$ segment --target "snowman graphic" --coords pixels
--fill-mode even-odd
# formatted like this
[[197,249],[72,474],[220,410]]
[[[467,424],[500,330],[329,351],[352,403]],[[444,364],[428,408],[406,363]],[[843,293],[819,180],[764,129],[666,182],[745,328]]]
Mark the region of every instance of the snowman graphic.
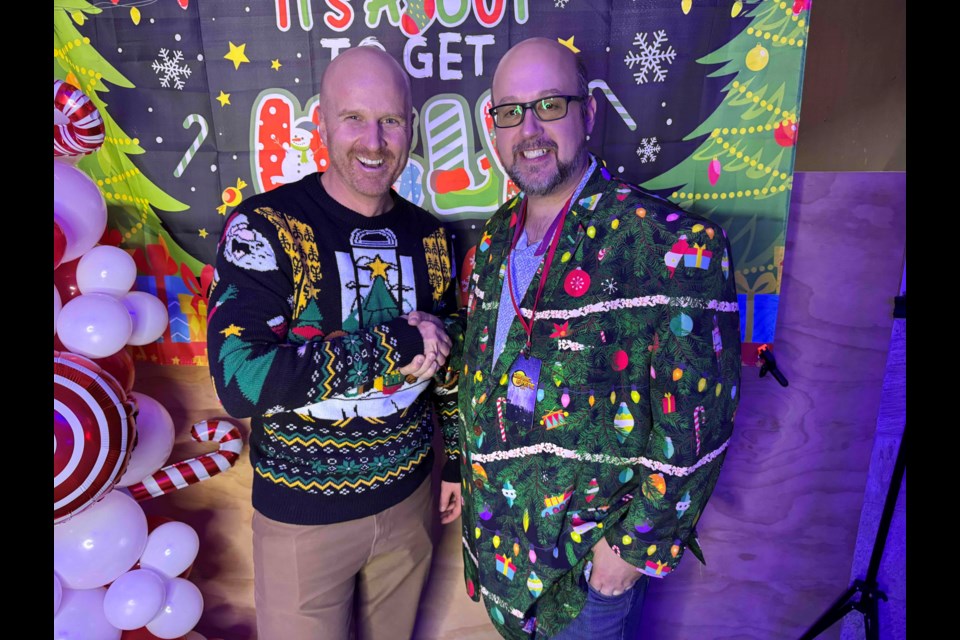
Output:
[[[275,185],[292,183],[297,181],[317,170],[314,151],[311,147],[314,132],[306,127],[314,127],[313,123],[308,120],[300,120],[291,131],[290,142],[284,142],[280,144],[285,153],[281,166],[282,176],[271,176],[271,182]],[[279,142],[276,136],[271,135],[274,141]]]

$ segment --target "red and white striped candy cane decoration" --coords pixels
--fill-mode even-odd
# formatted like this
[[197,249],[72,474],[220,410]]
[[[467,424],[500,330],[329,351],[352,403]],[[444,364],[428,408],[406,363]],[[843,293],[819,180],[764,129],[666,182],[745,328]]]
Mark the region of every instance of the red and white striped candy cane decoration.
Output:
[[54,80],[54,108],[65,116],[69,121],[65,124],[54,124],[54,156],[78,156],[85,155],[97,150],[104,142],[104,122],[99,112],[90,99],[79,89],[61,80]]
[[696,455],[699,455],[701,446],[700,431],[700,421],[703,417],[705,411],[703,405],[695,407],[693,414],[693,418],[696,444]]
[[214,441],[219,444],[219,451],[165,466],[142,481],[129,487],[134,500],[141,501],[167,494],[208,479],[234,466],[239,456],[243,443],[239,429],[230,423],[217,420],[197,422],[191,429],[191,436],[197,442]]
[[497,399],[496,407],[498,419],[498,424],[502,441],[506,442],[507,440],[505,432],[503,414],[503,405],[508,401],[503,397]]

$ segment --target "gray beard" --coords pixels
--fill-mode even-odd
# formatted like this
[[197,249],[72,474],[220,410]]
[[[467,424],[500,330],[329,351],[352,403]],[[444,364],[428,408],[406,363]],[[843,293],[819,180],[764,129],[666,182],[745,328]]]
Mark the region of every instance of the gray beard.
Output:
[[527,195],[546,196],[551,194],[575,174],[583,168],[587,156],[586,141],[582,140],[577,149],[573,160],[569,162],[563,162],[557,157],[557,171],[547,183],[538,185],[528,183],[525,179],[510,169],[506,169],[506,172],[513,182]]

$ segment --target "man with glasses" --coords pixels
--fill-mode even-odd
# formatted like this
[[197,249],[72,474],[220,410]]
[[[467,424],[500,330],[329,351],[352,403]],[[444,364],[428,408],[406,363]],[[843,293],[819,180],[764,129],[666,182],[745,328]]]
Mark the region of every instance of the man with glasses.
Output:
[[597,110],[582,63],[565,46],[537,37],[516,45],[502,58],[493,79],[492,96],[497,150],[504,168],[522,191],[491,217],[484,228],[470,284],[465,331],[457,337],[463,360],[453,364],[459,372],[463,490],[464,560],[467,592],[477,601],[481,596],[498,631],[506,638],[635,638],[648,579],[668,576],[688,548],[700,558],[694,527],[714,486],[731,435],[740,377],[739,319],[729,244],[720,226],[684,212],[671,203],[615,178],[586,148]]

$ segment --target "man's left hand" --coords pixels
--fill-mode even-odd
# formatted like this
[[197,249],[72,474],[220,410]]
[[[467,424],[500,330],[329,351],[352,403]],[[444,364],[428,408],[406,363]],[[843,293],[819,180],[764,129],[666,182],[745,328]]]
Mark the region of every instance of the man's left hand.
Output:
[[605,596],[618,596],[633,586],[642,575],[634,566],[621,559],[613,550],[605,539],[601,538],[593,547],[593,564],[590,579],[591,586]]
[[441,485],[439,505],[439,509],[441,513],[441,524],[445,525],[453,521],[460,516],[461,510],[461,484],[458,482],[453,482],[441,481]]

